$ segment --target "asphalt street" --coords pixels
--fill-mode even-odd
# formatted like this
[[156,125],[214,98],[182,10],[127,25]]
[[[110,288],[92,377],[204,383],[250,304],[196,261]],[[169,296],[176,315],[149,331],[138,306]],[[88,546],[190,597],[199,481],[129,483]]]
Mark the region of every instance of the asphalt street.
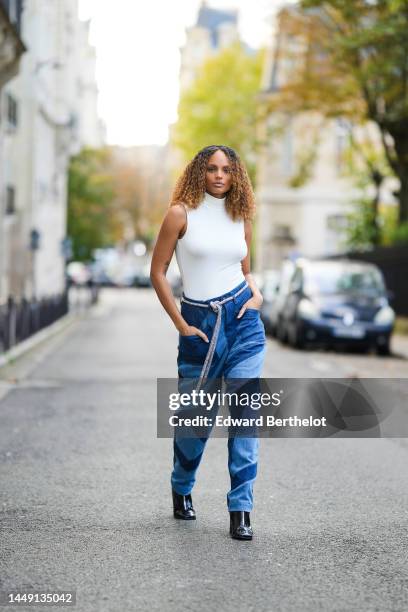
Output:
[[[156,377],[176,377],[177,333],[152,290],[105,290],[101,291],[99,303],[65,330],[0,371],[0,469],[1,589],[75,590],[77,612],[111,612],[195,610],[314,612],[408,611],[408,440],[403,438],[381,439],[262,439],[252,521],[255,534],[253,542],[241,542],[230,539],[226,497],[229,486],[226,439],[209,439],[193,496],[198,518],[194,523],[173,520],[169,479],[172,461],[172,440],[156,437]],[[399,356],[384,359],[369,355],[295,351],[269,340],[264,377],[369,375],[379,377],[408,377],[408,361]]]

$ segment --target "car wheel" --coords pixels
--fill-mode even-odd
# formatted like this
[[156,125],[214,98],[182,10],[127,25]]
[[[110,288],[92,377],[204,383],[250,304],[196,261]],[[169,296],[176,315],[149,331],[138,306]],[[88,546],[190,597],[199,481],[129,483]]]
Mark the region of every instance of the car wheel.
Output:
[[297,321],[294,321],[292,325],[288,329],[288,341],[291,347],[300,349],[304,347],[305,341],[302,333],[300,332]]
[[280,319],[278,320],[277,329],[277,338],[281,343],[286,344],[287,344],[288,340],[287,335],[287,331],[285,328],[283,321]]
[[390,342],[388,341],[383,345],[377,345],[376,348],[377,355],[384,356],[389,356],[391,353],[390,346]]
[[277,329],[276,325],[271,324],[270,331],[271,336],[275,338],[277,338]]

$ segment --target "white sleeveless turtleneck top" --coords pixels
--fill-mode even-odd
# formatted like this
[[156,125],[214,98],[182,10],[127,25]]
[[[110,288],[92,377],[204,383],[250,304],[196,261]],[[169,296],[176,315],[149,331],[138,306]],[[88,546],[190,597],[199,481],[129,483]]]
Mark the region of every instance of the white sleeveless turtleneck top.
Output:
[[244,220],[233,221],[226,212],[225,205],[226,198],[217,198],[206,192],[202,201],[196,209],[185,207],[187,212],[187,228],[183,237],[178,239],[175,251],[183,285],[183,290],[186,297],[198,300],[207,300],[221,295],[232,290],[245,279],[242,269],[241,262],[247,254],[247,245],[245,239]]

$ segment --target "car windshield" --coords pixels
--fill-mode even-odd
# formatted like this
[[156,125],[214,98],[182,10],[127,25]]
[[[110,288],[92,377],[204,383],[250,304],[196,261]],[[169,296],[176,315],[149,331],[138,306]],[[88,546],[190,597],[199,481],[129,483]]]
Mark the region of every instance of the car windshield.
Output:
[[316,264],[309,267],[305,270],[305,292],[309,294],[323,294],[356,293],[370,295],[377,295],[385,293],[385,288],[381,272],[375,268],[367,268],[345,265]]

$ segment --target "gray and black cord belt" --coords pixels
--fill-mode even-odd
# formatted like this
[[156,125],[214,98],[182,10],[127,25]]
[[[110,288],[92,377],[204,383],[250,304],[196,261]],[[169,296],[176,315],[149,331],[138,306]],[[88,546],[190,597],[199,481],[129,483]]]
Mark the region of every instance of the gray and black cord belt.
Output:
[[207,377],[211,367],[212,361],[216,346],[221,325],[222,313],[222,305],[238,296],[241,293],[248,287],[248,283],[247,283],[234,294],[222,300],[216,300],[212,301],[208,304],[204,304],[190,301],[183,296],[180,298],[180,302],[184,302],[191,305],[201,307],[208,308],[212,307],[213,311],[217,313],[217,317],[213,333],[199,379],[196,389],[197,393],[201,387],[202,383]]

